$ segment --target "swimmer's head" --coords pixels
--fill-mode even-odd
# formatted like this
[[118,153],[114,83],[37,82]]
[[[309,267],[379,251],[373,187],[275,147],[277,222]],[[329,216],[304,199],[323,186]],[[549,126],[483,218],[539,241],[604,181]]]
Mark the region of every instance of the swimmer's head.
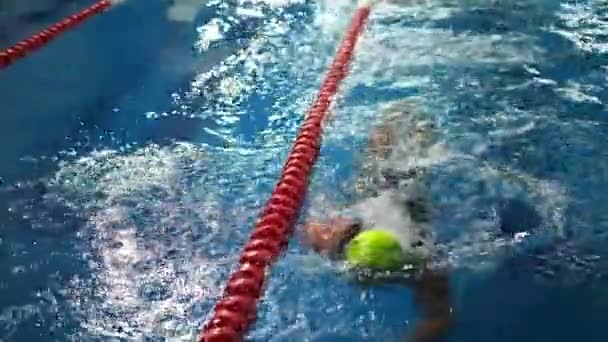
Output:
[[379,229],[372,229],[363,231],[356,235],[347,245],[345,249],[346,259],[349,265],[358,268],[370,269],[376,271],[396,271],[401,269],[408,264],[419,264],[421,257],[411,251],[404,250],[395,236],[387,231]]

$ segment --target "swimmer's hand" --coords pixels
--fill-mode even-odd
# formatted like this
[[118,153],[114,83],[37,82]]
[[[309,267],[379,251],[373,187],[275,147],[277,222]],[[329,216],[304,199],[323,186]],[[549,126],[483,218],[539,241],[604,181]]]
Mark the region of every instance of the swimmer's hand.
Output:
[[345,244],[357,234],[360,228],[353,220],[342,218],[335,218],[327,222],[313,221],[307,222],[304,227],[305,240],[312,249],[318,253],[325,256],[334,258],[338,256]]

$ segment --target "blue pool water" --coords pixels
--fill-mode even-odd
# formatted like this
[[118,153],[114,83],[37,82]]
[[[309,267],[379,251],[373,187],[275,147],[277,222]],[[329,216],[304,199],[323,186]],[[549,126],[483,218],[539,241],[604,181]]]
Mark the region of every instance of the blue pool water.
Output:
[[[340,40],[356,3],[349,1],[153,1],[131,0],[96,18],[0,74],[0,178],[0,341],[122,340],[193,340],[215,302],[255,219],[271,191],[296,131]],[[608,165],[605,161],[608,63],[608,6],[600,1],[434,0],[382,2],[375,5],[367,31],[358,45],[351,75],[346,79],[334,108],[303,215],[329,212],[352,197],[357,155],[382,104],[406,98],[435,123],[441,146],[433,156],[431,194],[437,210],[434,227],[442,243],[445,263],[451,265],[455,323],[448,341],[604,341],[608,335],[601,326],[608,311],[606,194]],[[297,235],[271,273],[257,321],[247,337],[252,341],[398,341],[417,318],[409,289],[386,286],[363,288],[338,277],[327,263],[310,253],[298,242]],[[47,9],[32,15],[34,3],[17,8],[0,4],[0,41],[3,47],[86,5],[89,1],[48,1]],[[514,240],[499,235],[500,226],[525,226],[530,236]]]

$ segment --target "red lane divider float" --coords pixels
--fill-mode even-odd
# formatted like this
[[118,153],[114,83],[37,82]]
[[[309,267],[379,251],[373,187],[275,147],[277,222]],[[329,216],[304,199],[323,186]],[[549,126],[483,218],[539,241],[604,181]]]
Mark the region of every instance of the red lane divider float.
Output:
[[100,0],[87,8],[54,24],[38,33],[28,38],[22,40],[11,47],[5,50],[0,51],[0,69],[6,68],[18,60],[24,57],[32,52],[37,50],[56,38],[61,34],[73,28],[93,16],[101,13],[110,8],[114,4],[108,0]]
[[278,257],[291,234],[292,227],[304,200],[313,166],[318,156],[322,135],[322,123],[340,83],[347,75],[355,44],[362,32],[370,12],[370,6],[357,9],[341,46],[322,84],[320,91],[301,128],[286,162],[279,180],[254,229],[242,252],[237,269],[229,277],[223,296],[216,304],[211,319],[207,322],[198,342],[228,342],[241,341],[243,335],[256,316],[257,299],[262,296],[266,272],[273,261]]

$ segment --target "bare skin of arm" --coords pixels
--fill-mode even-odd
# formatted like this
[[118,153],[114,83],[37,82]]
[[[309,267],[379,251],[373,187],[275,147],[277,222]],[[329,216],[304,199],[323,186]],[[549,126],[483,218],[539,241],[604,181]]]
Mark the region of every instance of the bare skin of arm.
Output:
[[[419,342],[439,342],[443,339],[451,323],[451,300],[448,277],[442,273],[425,269],[413,280],[408,280],[407,285],[413,289],[416,304],[420,307],[421,317],[415,326],[413,333],[406,336],[406,341]],[[343,218],[335,218],[328,222],[324,222],[312,220],[305,225],[304,229],[305,239],[312,249],[321,254],[331,258],[337,258],[346,242],[356,235],[360,228],[353,221]],[[374,129],[369,139],[367,150],[372,158],[384,159],[388,156],[395,141],[392,128],[393,122],[389,121]]]
[[358,229],[350,220],[342,218],[336,218],[328,222],[324,223],[317,221],[311,221],[306,224],[304,233],[306,241],[311,248],[316,252],[330,258],[337,258],[339,255],[344,244],[358,233]]

